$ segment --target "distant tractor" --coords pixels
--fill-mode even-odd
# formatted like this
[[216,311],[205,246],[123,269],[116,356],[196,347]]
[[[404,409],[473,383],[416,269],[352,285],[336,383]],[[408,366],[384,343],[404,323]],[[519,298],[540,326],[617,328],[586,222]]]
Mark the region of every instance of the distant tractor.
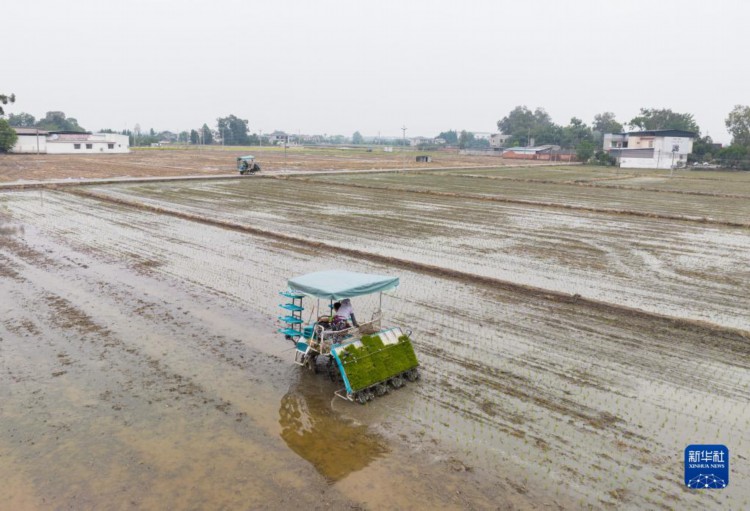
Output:
[[248,156],[237,157],[237,169],[241,175],[248,175],[253,174],[261,170],[260,165],[256,162],[253,155],[246,155]]

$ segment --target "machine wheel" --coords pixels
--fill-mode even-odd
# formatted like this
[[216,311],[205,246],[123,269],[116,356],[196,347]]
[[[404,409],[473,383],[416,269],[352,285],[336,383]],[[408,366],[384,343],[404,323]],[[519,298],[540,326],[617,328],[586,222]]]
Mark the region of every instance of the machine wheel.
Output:
[[354,397],[356,401],[362,405],[364,405],[368,402],[367,396],[364,392],[360,392],[354,395]]
[[255,163],[253,166],[252,171],[255,172],[259,172],[261,169],[259,164]]
[[330,379],[334,382],[342,382],[343,380],[341,377],[338,367],[334,361],[332,357],[330,357],[327,363],[327,371]]
[[326,369],[328,372],[328,376],[331,380],[335,382],[338,377],[338,367],[333,363],[333,359],[329,358],[327,363],[326,361]]
[[390,381],[390,382],[394,389],[398,389],[402,387],[404,385],[404,381],[402,377],[399,375],[400,376],[393,377]]
[[414,368],[406,372],[405,375],[406,379],[410,382],[414,382],[419,379],[420,375],[419,374],[418,368]]
[[374,389],[375,396],[380,397],[388,393],[389,390],[387,384],[383,383],[378,383],[380,384],[375,385],[373,389]]
[[315,374],[319,373],[318,372],[317,359],[317,355],[311,355],[307,357],[306,358],[305,364],[308,369]]

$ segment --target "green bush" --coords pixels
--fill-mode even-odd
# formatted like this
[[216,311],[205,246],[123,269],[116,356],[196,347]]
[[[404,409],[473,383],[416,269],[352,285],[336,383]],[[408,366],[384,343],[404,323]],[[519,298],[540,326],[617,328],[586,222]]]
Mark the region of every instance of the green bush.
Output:
[[0,118],[0,153],[8,152],[15,144],[17,140],[17,135],[14,129],[10,126],[6,120]]

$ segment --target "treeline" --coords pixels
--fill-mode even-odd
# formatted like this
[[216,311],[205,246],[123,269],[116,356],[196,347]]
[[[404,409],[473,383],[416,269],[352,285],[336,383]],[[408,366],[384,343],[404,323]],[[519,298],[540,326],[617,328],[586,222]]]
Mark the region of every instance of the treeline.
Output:
[[[694,132],[696,136],[689,162],[702,162],[717,163],[726,167],[750,170],[750,106],[736,105],[725,119],[725,124],[732,137],[732,144],[726,147],[714,143],[710,136],[701,136],[701,131],[692,114],[674,112],[670,109],[641,108],[640,113],[624,125],[617,120],[612,112],[605,112],[595,115],[590,125],[574,116],[567,125],[556,125],[544,108],[538,107],[533,111],[525,106],[517,106],[496,123],[498,130],[509,137],[504,146],[522,146],[551,144],[576,151],[578,159],[585,162],[593,160],[601,164],[612,164],[612,159],[601,148],[604,133],[622,133],[627,125],[629,131],[674,129]],[[101,132],[128,134],[131,146],[147,146],[164,141],[198,145],[220,144],[234,146],[256,145],[262,142],[258,134],[249,134],[248,120],[229,115],[217,119],[213,130],[205,122],[200,128],[174,133],[168,131],[156,132],[153,128],[144,133],[138,124],[131,130],[114,131],[102,128]],[[15,94],[0,94],[0,152],[8,151],[16,141],[14,128],[36,128],[40,130],[82,132],[86,131],[74,117],[67,117],[62,111],[51,111],[39,120],[29,113],[10,114],[5,121],[3,106],[15,102]],[[440,133],[437,137],[444,140],[447,145],[457,145],[461,148],[484,149],[489,147],[489,140],[475,137],[472,132],[448,130]],[[345,136],[320,137],[325,142],[344,143]],[[352,137],[352,142],[359,145],[366,141],[357,130]],[[394,139],[393,144],[400,144],[406,140]]]
[[[211,129],[205,122],[200,128],[183,131],[177,134],[173,134],[169,132],[163,132],[161,140],[155,140],[152,142],[158,142],[164,140],[185,144],[202,145],[222,144],[232,146],[241,146],[256,145],[260,143],[260,137],[256,134],[250,134],[248,124],[248,120],[239,118],[234,115],[227,115],[229,116],[217,118],[216,123],[216,129]],[[153,141],[147,139],[148,144]]]
[[[47,131],[58,131],[85,132],[86,130],[80,126],[75,118],[67,117],[62,111],[49,111],[44,117],[37,120],[33,115],[27,113],[9,114],[7,121],[4,119],[0,119],[0,152],[7,152],[15,145],[17,138],[15,131],[11,128],[26,128],[37,129]],[[15,102],[15,95],[3,96],[5,100],[4,104]],[[4,113],[0,108],[0,116]]]
[[[240,119],[234,115],[216,119],[216,129],[211,129],[205,122],[202,127],[178,133],[167,131],[156,132],[153,128],[143,131],[138,123],[133,130],[125,129],[120,131],[107,128],[98,130],[103,133],[115,133],[129,135],[131,146],[147,146],[164,141],[207,145],[218,143],[226,145],[251,145],[260,143],[258,135],[249,133],[247,120]],[[65,113],[60,111],[46,112],[45,117],[38,119],[28,113],[10,114],[7,119],[8,126],[19,128],[35,128],[47,131],[60,131],[83,132],[87,130],[79,125],[77,120],[72,117],[66,117]],[[6,103],[15,101],[15,96],[6,96]]]
[[65,113],[60,111],[52,111],[46,113],[45,117],[37,120],[33,115],[27,113],[11,114],[8,117],[9,126],[23,128],[35,128],[47,131],[60,131],[85,132],[86,130],[78,124],[77,119],[70,117],[66,117]]
[[443,139],[447,145],[457,146],[461,149],[489,149],[490,146],[489,141],[483,138],[477,138],[474,133],[463,130],[459,132],[454,130],[448,130],[440,133],[436,138]]
[[[622,133],[626,126],[618,121],[612,112],[605,112],[595,115],[590,126],[574,116],[566,126],[554,124],[545,109],[539,107],[532,111],[525,106],[517,106],[506,116],[497,122],[498,131],[509,136],[506,146],[519,146],[553,144],[576,151],[578,158],[582,161],[594,160],[601,164],[611,163],[609,155],[602,151],[602,136],[607,133]],[[731,146],[723,147],[714,143],[710,136],[701,136],[701,131],[692,114],[675,112],[670,109],[641,108],[639,114],[626,123],[628,131],[673,129],[694,132],[696,136],[692,153],[689,157],[689,162],[713,162],[729,168],[750,169],[750,106],[737,105],[727,116],[724,123],[733,138]]]
[[[147,131],[143,131],[138,123],[132,130],[125,130],[120,133],[130,135],[130,142],[132,146],[148,146],[163,142],[199,145],[207,145],[220,144],[234,146],[241,146],[256,145],[260,143],[259,135],[249,133],[248,122],[233,115],[225,117],[218,118],[214,130],[206,123],[196,129],[186,130],[176,133],[169,131],[156,131],[152,128]],[[101,132],[112,132],[106,129]]]

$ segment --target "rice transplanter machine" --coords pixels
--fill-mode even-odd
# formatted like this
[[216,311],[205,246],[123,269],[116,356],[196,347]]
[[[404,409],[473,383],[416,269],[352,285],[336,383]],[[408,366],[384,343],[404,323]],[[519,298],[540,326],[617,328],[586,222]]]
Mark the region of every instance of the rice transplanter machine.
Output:
[[[288,280],[288,289],[279,293],[289,301],[279,305],[286,313],[278,318],[285,326],[277,331],[294,343],[295,363],[319,372],[318,358],[325,357],[328,373],[332,380],[342,382],[344,387],[334,392],[338,397],[363,404],[372,399],[404,386],[404,381],[416,381],[419,377],[419,364],[411,342],[412,331],[398,326],[382,328],[382,293],[397,288],[400,278],[338,270],[331,270],[307,274]],[[350,309],[340,309],[344,315],[339,315],[334,309],[334,302],[341,303],[348,299],[379,293],[378,307],[368,322],[357,322]],[[312,302],[308,321],[304,321],[305,299]],[[328,309],[324,315],[321,310],[321,300]]]

